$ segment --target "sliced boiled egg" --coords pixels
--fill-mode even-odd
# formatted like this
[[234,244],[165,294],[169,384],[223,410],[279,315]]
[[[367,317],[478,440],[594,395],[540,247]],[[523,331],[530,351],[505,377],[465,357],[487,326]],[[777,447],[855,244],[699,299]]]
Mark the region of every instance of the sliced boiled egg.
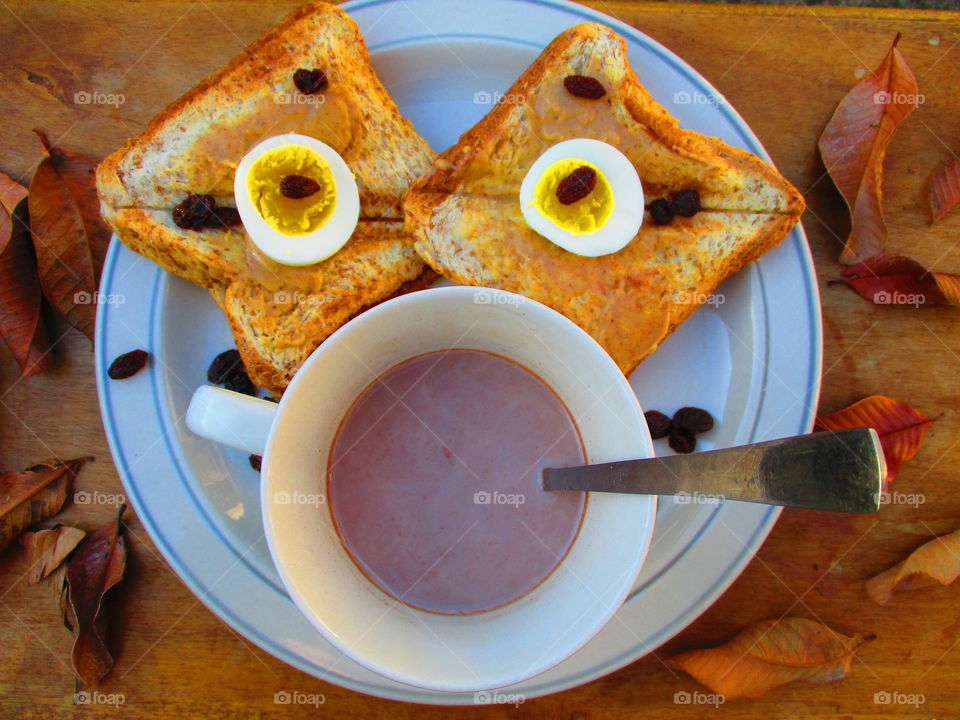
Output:
[[618,149],[606,143],[590,139],[573,139],[558,143],[541,154],[527,172],[521,185],[520,198],[521,211],[528,225],[541,235],[567,251],[583,256],[594,257],[614,253],[626,246],[638,233],[644,215],[644,197],[641,183],[635,167]]
[[333,255],[349,240],[357,224],[360,210],[359,192],[352,172],[337,152],[327,145],[309,136],[290,133],[272,137],[259,143],[244,156],[237,169],[234,182],[236,205],[245,229],[256,247],[273,260],[286,265],[310,265]]

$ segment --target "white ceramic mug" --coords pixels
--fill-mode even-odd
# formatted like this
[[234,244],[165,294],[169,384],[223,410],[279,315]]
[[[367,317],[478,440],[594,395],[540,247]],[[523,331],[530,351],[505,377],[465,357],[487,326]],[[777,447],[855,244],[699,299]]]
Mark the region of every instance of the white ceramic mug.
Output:
[[402,361],[427,352],[454,348],[484,350],[509,358],[534,372],[556,392],[576,420],[590,464],[653,456],[652,443],[636,396],[613,360],[589,335],[556,311],[521,296],[498,290],[456,286],[431,289],[401,296],[370,309],[340,328],[308,358],[278,404],[211,387],[198,388],[188,410],[187,423],[194,433],[262,455],[262,514],[272,557],[292,599],[323,636],[353,660],[393,680],[435,691],[474,691],[505,687],[539,674],[568,657],[585,644],[610,620],[632,587],[648,549],[654,526],[656,497],[594,493],[588,499],[580,530],[567,555],[547,579],[521,598],[489,611],[465,615],[441,615],[412,608],[387,595],[361,572],[344,549],[325,500],[328,456],[340,423],[353,402],[373,380]]

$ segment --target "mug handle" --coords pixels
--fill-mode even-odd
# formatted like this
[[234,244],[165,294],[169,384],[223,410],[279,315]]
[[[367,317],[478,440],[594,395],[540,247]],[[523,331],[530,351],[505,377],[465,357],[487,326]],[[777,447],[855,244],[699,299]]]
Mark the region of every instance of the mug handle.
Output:
[[187,427],[196,434],[219,443],[257,455],[264,455],[267,441],[278,407],[276,403],[221,388],[205,385],[198,388],[192,396],[186,416]]

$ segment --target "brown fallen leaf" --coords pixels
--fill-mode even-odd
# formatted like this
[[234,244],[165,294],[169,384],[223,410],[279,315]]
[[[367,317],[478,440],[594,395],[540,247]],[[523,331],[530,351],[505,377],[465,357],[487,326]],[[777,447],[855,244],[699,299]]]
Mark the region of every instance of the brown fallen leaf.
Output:
[[931,214],[931,225],[943,219],[960,200],[960,157],[955,157],[951,160],[946,162],[931,174],[929,181],[927,199]]
[[81,457],[61,463],[37,465],[21,473],[10,471],[0,473],[0,550],[4,549],[27,528],[56,514],[64,504],[70,489],[72,480],[79,472],[84,463],[93,457]]
[[783,684],[799,680],[819,683],[840,680],[849,673],[856,650],[873,637],[863,635],[845,636],[820,623],[804,618],[789,617],[778,620],[767,620],[753,624],[722,646],[685,652],[670,659],[700,682],[729,700],[745,697],[756,698]]
[[67,595],[67,581],[66,576],[67,568],[67,564],[61,564],[50,576],[49,583],[58,605],[59,613],[66,629],[72,631],[72,627],[68,624]]
[[27,189],[22,185],[18,183],[4,173],[0,173],[0,205],[6,210],[8,214],[12,214],[17,205],[27,197]]
[[919,89],[915,76],[897,46],[900,37],[898,33],[889,52],[878,68],[855,85],[840,102],[819,141],[819,149],[827,170],[851,211],[851,231],[839,259],[842,264],[853,264],[883,251],[888,236],[882,213],[882,186],[883,162],[890,140],[900,123],[918,106]]
[[49,529],[23,533],[20,537],[20,542],[26,550],[28,567],[27,578],[28,584],[35,584],[59,568],[63,562],[86,535],[85,531],[78,528],[59,525]]
[[936,584],[951,585],[960,575],[960,529],[950,534],[935,538],[915,550],[902,562],[867,581],[866,589],[870,597],[879,604],[884,605],[889,603],[894,592],[900,590],[909,590],[932,586]]
[[911,305],[918,306],[923,304],[960,305],[960,275],[928,270],[918,261],[910,257],[894,253],[881,253],[844,270],[842,283],[846,284],[864,298],[881,305]]
[[114,661],[108,647],[110,613],[105,610],[104,599],[110,589],[123,579],[126,561],[126,548],[120,522],[126,505],[121,505],[114,521],[91,535],[76,549],[66,566],[66,587],[64,607],[64,622],[74,635],[71,664],[83,690],[93,688],[112,669]]
[[44,133],[34,130],[47,150],[62,180],[77,203],[87,235],[93,260],[95,278],[98,282],[104,259],[109,246],[112,232],[102,217],[100,210],[100,202],[96,187],[96,169],[99,161],[66,148],[51,147]]
[[0,256],[0,335],[18,362],[22,378],[46,370],[52,363],[53,357],[49,352],[49,342],[42,315],[42,293],[38,277],[36,260],[29,230],[26,202],[27,190],[4,174],[0,173]]
[[105,232],[97,211],[95,218],[91,214],[88,184],[92,187],[93,176],[78,171],[77,156],[50,146],[45,136],[38,132],[45,153],[31,180],[28,197],[30,223],[41,286],[50,305],[69,322],[93,340],[96,310],[96,274],[92,248],[99,234]]
[[887,482],[892,482],[900,470],[901,464],[915,456],[919,450],[924,436],[934,420],[911,406],[885,396],[873,395],[841,410],[827,415],[818,415],[815,421],[815,430],[836,430],[860,427],[873,427],[879,435],[887,467]]

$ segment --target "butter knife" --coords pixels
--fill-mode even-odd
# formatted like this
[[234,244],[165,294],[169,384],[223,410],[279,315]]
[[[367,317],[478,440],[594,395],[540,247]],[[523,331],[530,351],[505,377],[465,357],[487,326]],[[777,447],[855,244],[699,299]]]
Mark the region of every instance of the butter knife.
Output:
[[858,428],[792,437],[686,455],[676,455],[565,468],[547,468],[542,471],[542,487],[550,491],[583,491],[667,495],[677,495],[689,502],[714,502],[722,500],[735,500],[808,509],[853,513],[871,513],[879,509],[883,479],[886,473],[886,465],[877,433],[871,428]]

